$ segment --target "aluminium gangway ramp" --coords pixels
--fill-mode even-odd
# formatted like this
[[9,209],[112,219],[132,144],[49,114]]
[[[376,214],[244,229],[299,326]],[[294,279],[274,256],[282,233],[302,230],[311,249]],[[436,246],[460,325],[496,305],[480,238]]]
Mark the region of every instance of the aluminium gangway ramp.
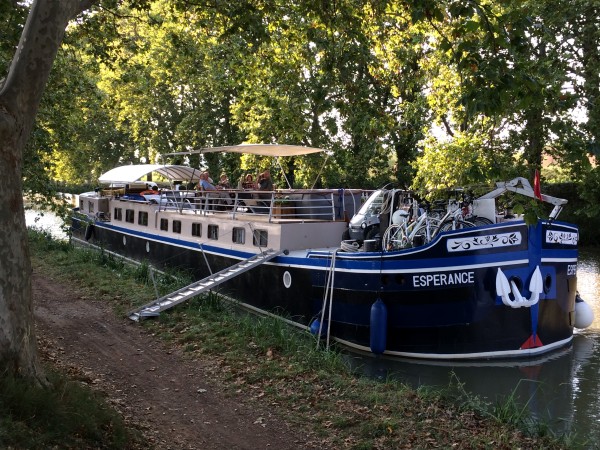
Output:
[[278,256],[283,253],[287,253],[286,249],[277,251],[269,249],[261,253],[254,255],[218,272],[178,290],[131,311],[126,315],[131,319],[135,321],[148,317],[156,317],[163,311],[205,292],[243,273]]

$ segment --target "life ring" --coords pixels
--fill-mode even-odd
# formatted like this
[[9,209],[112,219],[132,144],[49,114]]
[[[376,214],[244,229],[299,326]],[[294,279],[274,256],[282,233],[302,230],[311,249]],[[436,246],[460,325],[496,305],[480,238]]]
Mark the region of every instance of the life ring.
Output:
[[88,241],[93,237],[95,236],[95,226],[92,224],[87,224],[85,232],[85,240]]

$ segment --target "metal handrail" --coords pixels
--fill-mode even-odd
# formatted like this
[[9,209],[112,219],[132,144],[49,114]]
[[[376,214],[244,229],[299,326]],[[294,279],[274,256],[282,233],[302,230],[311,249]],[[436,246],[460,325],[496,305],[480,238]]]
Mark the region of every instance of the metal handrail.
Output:
[[361,198],[363,190],[285,190],[269,191],[232,189],[228,190],[201,191],[191,190],[166,190],[162,191],[158,200],[158,212],[165,211],[176,211],[180,213],[203,214],[227,213],[231,219],[237,219],[241,214],[245,217],[249,216],[264,217],[269,222],[284,220],[296,221],[317,220],[329,221],[344,220],[347,215],[352,216],[356,209],[348,214],[346,208],[347,194],[352,196],[350,208],[356,204],[356,197]]

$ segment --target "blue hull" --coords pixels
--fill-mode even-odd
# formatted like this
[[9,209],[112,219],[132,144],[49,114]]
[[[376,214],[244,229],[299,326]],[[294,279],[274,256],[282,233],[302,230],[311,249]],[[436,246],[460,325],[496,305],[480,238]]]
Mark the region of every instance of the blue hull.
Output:
[[[308,326],[321,315],[326,299],[331,299],[330,336],[352,347],[369,351],[372,347],[372,332],[375,328],[385,341],[385,353],[390,355],[436,359],[478,359],[528,357],[569,345],[572,339],[576,292],[577,228],[566,223],[540,221],[537,226],[528,226],[518,221],[439,234],[431,243],[418,248],[389,252],[371,252],[296,251],[278,257],[223,284],[219,291],[262,311],[279,313],[304,326]],[[232,250],[191,240],[167,238],[151,233],[142,233],[97,220],[91,239],[124,256],[193,271],[195,277],[202,278],[251,256],[248,252]],[[496,279],[499,268],[525,298],[531,298],[530,281],[538,266],[544,283],[537,304],[529,307],[514,307],[506,305],[497,289]],[[385,321],[372,323],[371,309],[377,298],[382,300],[387,312]],[[74,218],[74,235],[83,238],[85,233],[84,223]],[[325,307],[325,319],[329,318],[329,310]]]

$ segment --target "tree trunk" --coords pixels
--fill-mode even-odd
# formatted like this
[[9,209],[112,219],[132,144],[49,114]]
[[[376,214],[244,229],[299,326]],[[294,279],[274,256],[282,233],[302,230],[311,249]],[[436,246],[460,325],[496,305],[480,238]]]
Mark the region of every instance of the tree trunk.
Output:
[[[527,160],[529,172],[529,179],[533,180],[537,169],[541,170],[544,149],[546,142],[545,137],[546,135],[544,121],[544,97],[541,91],[539,92],[532,92],[529,94],[536,97],[536,99],[525,112],[525,116],[526,124],[524,132],[526,137],[525,158]],[[547,53],[545,44],[541,41],[536,49],[537,53],[537,58],[541,61],[545,61]]]
[[525,159],[527,160],[529,172],[529,178],[533,179],[536,170],[541,170],[542,156],[545,144],[543,114],[541,107],[536,105],[531,107],[526,111],[525,116],[526,122],[525,133],[527,137],[527,143],[525,149]]
[[4,193],[0,198],[0,232],[0,364],[11,373],[41,380],[42,374],[38,363],[32,311],[31,267],[30,263],[21,190],[21,155],[10,150],[18,147],[13,133],[12,140],[0,131],[0,190]]
[[2,193],[0,197],[0,283],[0,366],[10,373],[44,383],[45,377],[37,356],[37,348],[33,322],[31,274],[27,234],[25,223],[22,187],[22,166],[23,152],[33,126],[41,97],[68,21],[90,3],[79,0],[41,0],[33,3],[17,49],[5,81],[0,87],[0,189]]

